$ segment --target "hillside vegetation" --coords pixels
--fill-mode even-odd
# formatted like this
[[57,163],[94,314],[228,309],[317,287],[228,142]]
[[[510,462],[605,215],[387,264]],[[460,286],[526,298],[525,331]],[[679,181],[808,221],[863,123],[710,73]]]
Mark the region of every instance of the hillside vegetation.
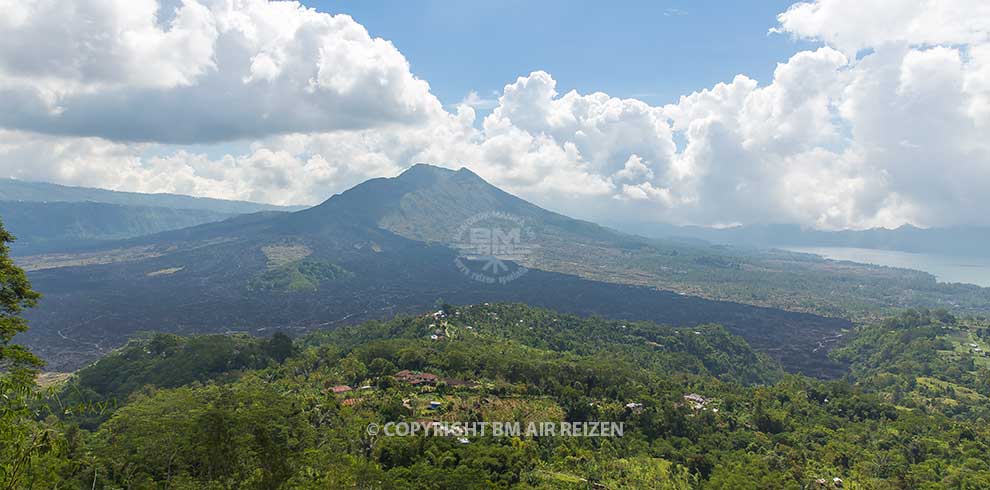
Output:
[[[221,336],[185,338],[158,335],[132,342],[127,348],[84,370],[58,389],[74,409],[46,409],[35,423],[52,431],[51,450],[35,457],[29,469],[35,488],[308,489],[326,488],[435,489],[510,488],[529,489],[709,489],[839,488],[884,489],[985,488],[990,484],[990,467],[985,459],[990,443],[985,415],[975,412],[953,414],[892,403],[884,394],[870,364],[886,347],[872,342],[868,328],[848,346],[854,361],[851,381],[821,381],[787,374],[719,326],[672,328],[647,323],[584,319],[519,304],[463,306],[440,305],[433,313],[309,334],[292,343],[279,336],[266,340]],[[367,428],[397,421],[520,421],[621,421],[623,437],[512,436],[391,437]],[[907,352],[891,352],[886,366],[930,360]]]
[[983,419],[990,418],[990,324],[985,320],[959,319],[943,310],[912,310],[874,325],[863,327],[849,344],[832,352],[832,356],[851,365],[853,377],[870,390],[880,394],[885,400],[902,407],[941,413],[956,417]]

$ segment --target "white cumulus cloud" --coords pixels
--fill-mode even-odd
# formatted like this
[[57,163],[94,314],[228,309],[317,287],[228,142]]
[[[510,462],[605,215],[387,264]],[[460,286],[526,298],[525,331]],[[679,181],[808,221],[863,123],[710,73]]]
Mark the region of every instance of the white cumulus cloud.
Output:
[[[161,6],[152,1],[75,0],[57,3],[0,1],[0,33],[12,42],[0,46],[0,128],[0,173],[23,178],[142,191],[164,191],[282,203],[315,203],[371,177],[394,175],[417,162],[470,167],[491,182],[544,206],[586,218],[626,222],[656,220],[695,224],[793,222],[825,228],[990,223],[983,210],[990,207],[990,42],[986,2],[874,1],[821,0],[796,4],[778,17],[777,33],[821,42],[820,48],[799,52],[776,67],[772,80],[756,80],[743,74],[661,106],[599,92],[560,91],[553,75],[539,70],[511,80],[500,93],[484,98],[471,91],[458,106],[445,110],[390,42],[372,37],[350,17],[319,12],[293,2],[184,0]],[[225,152],[161,144],[225,140],[249,140]],[[33,42],[44,56],[26,56]]]
[[878,47],[891,44],[926,45],[959,45],[982,44],[990,42],[990,3],[982,0],[898,0],[894,1],[874,0],[869,1],[849,0],[818,0],[796,3],[777,17],[781,25],[773,31],[822,41],[851,55],[862,49]]
[[407,60],[389,41],[371,37],[365,28],[346,15],[332,15],[307,8],[296,2],[270,2],[266,0],[185,0],[166,7],[153,0],[101,0],[39,1],[0,0],[0,39],[0,126],[49,134],[98,137],[119,141],[192,143],[263,137],[279,134],[367,128],[390,123],[415,124],[442,110],[426,83],[411,74]]

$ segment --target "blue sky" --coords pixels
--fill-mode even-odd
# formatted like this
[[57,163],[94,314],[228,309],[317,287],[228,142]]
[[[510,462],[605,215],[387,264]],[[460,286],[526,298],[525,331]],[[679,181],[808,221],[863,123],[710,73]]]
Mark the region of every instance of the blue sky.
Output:
[[[396,175],[414,163],[428,162],[453,168],[467,166],[499,187],[550,209],[583,218],[711,225],[790,222],[825,229],[912,225],[988,224],[990,165],[990,37],[988,0],[820,0],[716,1],[584,2],[559,0],[478,2],[439,0],[300,0],[305,3],[262,0],[164,0],[137,2],[13,2],[12,23],[0,22],[0,176],[145,192],[169,192],[287,204],[313,204],[370,178]],[[471,92],[493,101],[467,110],[457,105]]]
[[555,0],[539,1],[462,2],[433,0],[411,2],[364,0],[307,0],[303,3],[322,11],[349,14],[366,27],[372,35],[391,40],[410,62],[413,73],[429,82],[434,93],[446,104],[458,103],[471,89],[486,98],[504,85],[537,69],[553,73],[561,93],[574,88],[583,93],[602,91],[618,97],[635,97],[655,105],[676,102],[679,96],[746,74],[764,84],[770,82],[776,63],[785,61],[794,53],[815,45],[780,34],[767,35],[767,30],[777,25],[776,16],[794,2],[781,0],[745,2],[719,1],[632,1],[623,3]]
[[[573,89],[585,94],[600,91],[615,97],[639,99],[656,106],[677,102],[678,98],[744,74],[764,85],[770,82],[777,62],[784,62],[795,53],[818,45],[782,34],[767,34],[777,23],[776,16],[793,4],[793,0],[764,0],[749,2],[713,1],[630,1],[614,6],[606,2],[547,0],[538,2],[515,0],[487,2],[438,0],[408,1],[356,0],[302,0],[303,4],[323,12],[350,15],[373,35],[391,41],[410,62],[412,73],[430,83],[431,91],[448,107],[458,103],[472,90],[485,99],[496,98],[505,85],[536,70],[548,71],[557,81],[560,94]],[[247,141],[195,146],[193,150],[217,158],[246,150]],[[169,145],[145,150],[144,156],[166,155],[180,147]],[[485,114],[488,110],[479,106],[478,113]]]

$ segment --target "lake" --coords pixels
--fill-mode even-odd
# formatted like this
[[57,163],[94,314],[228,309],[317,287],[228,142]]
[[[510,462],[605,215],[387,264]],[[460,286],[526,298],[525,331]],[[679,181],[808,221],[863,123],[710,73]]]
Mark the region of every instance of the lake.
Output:
[[777,247],[791,251],[820,255],[828,259],[849,261],[870,264],[919,270],[932,274],[941,282],[956,282],[974,284],[990,288],[990,258],[980,257],[962,257],[883,250],[846,247]]

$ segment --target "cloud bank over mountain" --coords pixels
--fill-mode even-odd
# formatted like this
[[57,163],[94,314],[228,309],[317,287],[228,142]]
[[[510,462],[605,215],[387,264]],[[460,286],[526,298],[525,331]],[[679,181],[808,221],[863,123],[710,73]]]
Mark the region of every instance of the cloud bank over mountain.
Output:
[[772,80],[757,81],[742,74],[664,106],[597,93],[559,92],[552,74],[538,70],[507,83],[484,118],[478,115],[470,93],[459,106],[445,108],[391,42],[373,37],[351,17],[320,12],[293,2],[202,0],[165,1],[73,0],[68,2],[0,0],[0,35],[7,41],[0,48],[0,173],[20,178],[139,191],[163,191],[287,204],[314,203],[372,176],[394,175],[417,161],[472,168],[487,180],[550,208],[596,219],[666,221],[701,224],[793,222],[824,228],[918,225],[988,224],[990,165],[990,8],[982,1],[912,2],[825,0],[796,4],[769,22],[772,34],[820,42],[820,48],[799,52],[777,66]]

